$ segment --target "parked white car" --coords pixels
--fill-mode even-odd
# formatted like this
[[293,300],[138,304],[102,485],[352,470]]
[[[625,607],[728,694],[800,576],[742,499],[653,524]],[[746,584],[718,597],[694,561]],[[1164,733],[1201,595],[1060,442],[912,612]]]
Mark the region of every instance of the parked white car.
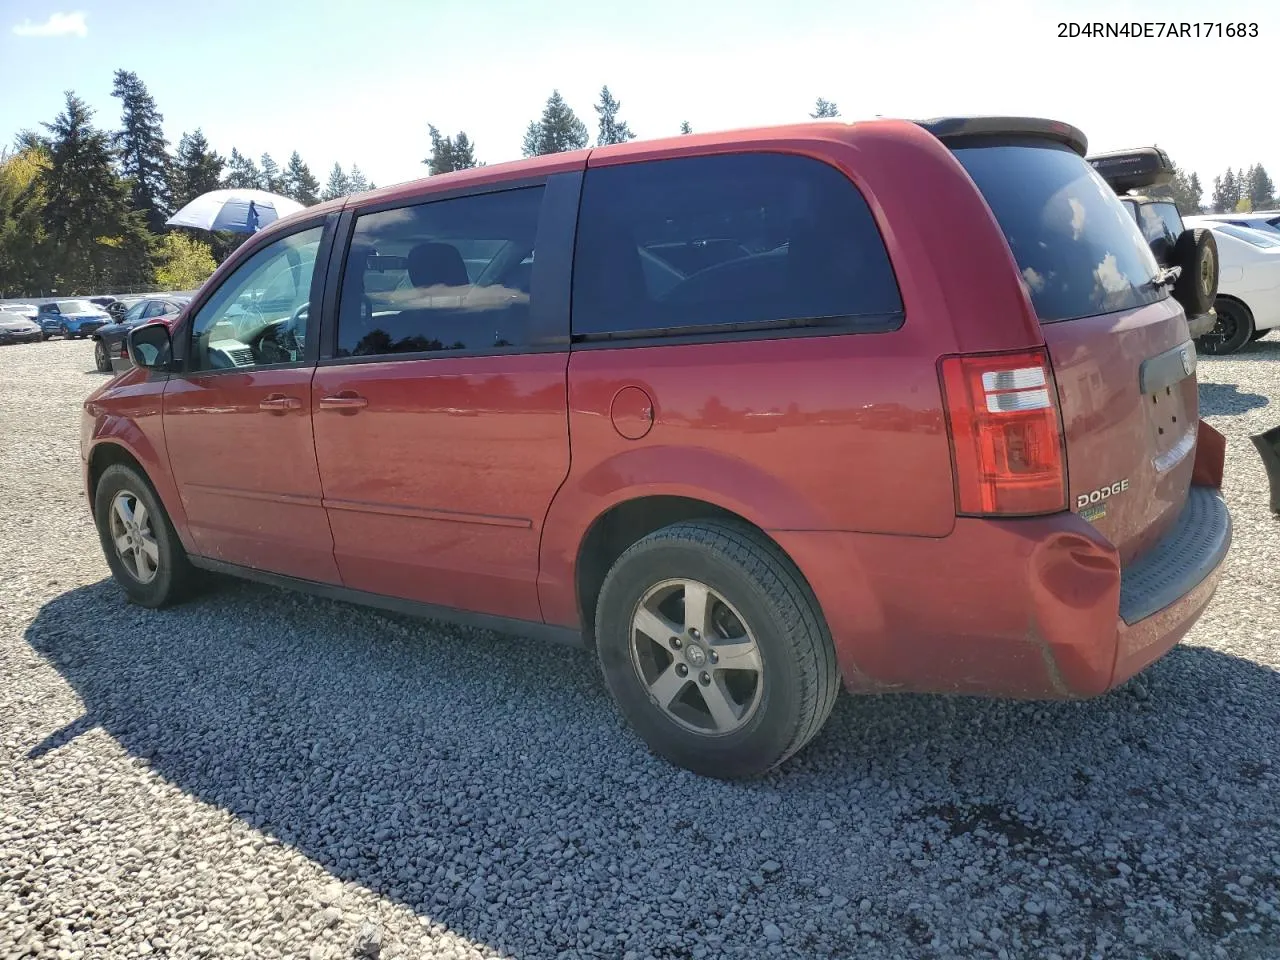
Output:
[[1209,214],[1187,219],[1200,219],[1231,224],[1238,226],[1259,230],[1280,239],[1280,211],[1271,210],[1242,213],[1235,212],[1231,213]]
[[1224,354],[1236,351],[1252,340],[1259,339],[1280,324],[1280,233],[1265,232],[1206,216],[1193,216],[1183,219],[1188,228],[1203,227],[1213,231],[1217,243],[1220,267],[1218,291],[1214,306],[1218,321],[1214,329],[1199,340],[1199,348],[1207,354]]

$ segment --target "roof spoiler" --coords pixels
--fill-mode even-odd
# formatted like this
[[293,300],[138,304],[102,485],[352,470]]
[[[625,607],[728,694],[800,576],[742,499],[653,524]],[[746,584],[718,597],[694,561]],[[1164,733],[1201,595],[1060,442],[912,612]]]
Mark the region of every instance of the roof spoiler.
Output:
[[1087,139],[1081,130],[1063,122],[1040,118],[1026,117],[979,116],[975,117],[946,117],[915,122],[948,145],[958,144],[967,139],[982,137],[1032,137],[1052,140],[1067,146],[1083,158],[1087,151]]

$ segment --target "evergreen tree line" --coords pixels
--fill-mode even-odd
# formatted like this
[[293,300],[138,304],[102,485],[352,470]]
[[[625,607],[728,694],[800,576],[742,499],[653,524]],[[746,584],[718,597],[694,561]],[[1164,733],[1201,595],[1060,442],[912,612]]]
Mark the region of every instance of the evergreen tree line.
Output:
[[1229,167],[1224,174],[1214,178],[1207,211],[1204,202],[1204,190],[1198,175],[1175,167],[1175,175],[1168,189],[1183,216],[1208,212],[1219,213],[1274,209],[1277,202],[1274,184],[1262,164],[1258,163],[1235,171]]
[[[546,102],[541,115],[527,125],[522,144],[522,156],[530,157],[585,148],[592,142],[588,125],[575,113],[558,90],[553,90]],[[445,136],[433,125],[428,126],[432,153],[423,160],[431,176],[485,165],[476,156],[474,143],[463,130],[452,136]],[[601,88],[598,101],[594,104],[597,128],[594,145],[602,146],[626,142],[637,138],[625,120],[620,119],[621,104],[606,85]],[[815,119],[828,119],[840,117],[837,103],[818,97],[809,116]],[[692,128],[688,121],[682,121],[678,128],[680,134],[691,134]]]
[[167,228],[164,223],[173,212],[204,192],[225,187],[258,188],[281,194],[307,205],[374,188],[355,163],[347,171],[335,162],[324,188],[296,150],[282,168],[267,152],[256,163],[233,146],[229,159],[217,154],[200,129],[184,133],[172,154],[162,128],[163,117],[142,80],[133,71],[115,71],[112,95],[121,102],[120,126],[112,131],[95,125],[93,110],[71,90],[66,93],[64,109],[53,121],[17,134],[11,151],[0,151],[0,296],[72,295],[154,288],[187,289],[199,285],[244,236]]

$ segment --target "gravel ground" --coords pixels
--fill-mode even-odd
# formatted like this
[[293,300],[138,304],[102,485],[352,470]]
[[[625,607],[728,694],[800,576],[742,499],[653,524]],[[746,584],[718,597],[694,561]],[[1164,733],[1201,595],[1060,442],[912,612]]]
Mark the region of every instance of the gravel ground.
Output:
[[517,957],[1280,957],[1280,523],[1265,511],[1265,477],[1246,437],[1280,420],[1280,346],[1274,337],[1231,359],[1201,361],[1205,415],[1229,436],[1227,495],[1236,520],[1235,541],[1216,600],[1184,645],[1125,689],[1088,703],[1038,705],[920,696],[841,699],[823,735],[777,776],[734,786],[695,778],[651,758],[619,722],[587,655],[567,649],[419,623],[252,585],[223,582],[191,604],[163,613],[130,608],[109,580],[79,487],[78,403],[97,382],[90,343],[54,341],[0,351],[0,956]]

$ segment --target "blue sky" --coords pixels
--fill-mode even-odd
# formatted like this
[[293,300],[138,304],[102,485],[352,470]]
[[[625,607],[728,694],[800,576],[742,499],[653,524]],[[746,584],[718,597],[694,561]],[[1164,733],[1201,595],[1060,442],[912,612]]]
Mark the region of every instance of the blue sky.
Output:
[[[219,152],[270,153],[281,163],[297,148],[321,180],[333,162],[356,163],[379,185],[422,177],[429,121],[449,133],[464,129],[489,163],[518,158],[524,129],[556,87],[595,133],[594,102],[604,82],[622,103],[622,116],[642,138],[674,134],[685,119],[698,131],[802,120],[818,95],[838,102],[845,119],[882,115],[916,117],[961,113],[1010,113],[1052,116],[1084,128],[1095,150],[1158,142],[1208,184],[1222,168],[1262,161],[1280,181],[1280,137],[1271,106],[1280,87],[1274,60],[1280,8],[1273,0],[1238,0],[1218,6],[1175,0],[1052,2],[1048,0],[835,0],[644,0],[638,3],[526,0],[378,0],[374,2],[227,0],[198,7],[154,0],[0,0],[0,61],[7,65],[0,100],[0,142],[57,114],[70,87],[96,108],[103,126],[117,123],[119,103],[109,96],[115,68],[136,70],[157,100],[171,141],[199,125]],[[1058,39],[1057,22],[1096,20],[1206,20],[1227,16],[1260,24],[1258,39]]]

